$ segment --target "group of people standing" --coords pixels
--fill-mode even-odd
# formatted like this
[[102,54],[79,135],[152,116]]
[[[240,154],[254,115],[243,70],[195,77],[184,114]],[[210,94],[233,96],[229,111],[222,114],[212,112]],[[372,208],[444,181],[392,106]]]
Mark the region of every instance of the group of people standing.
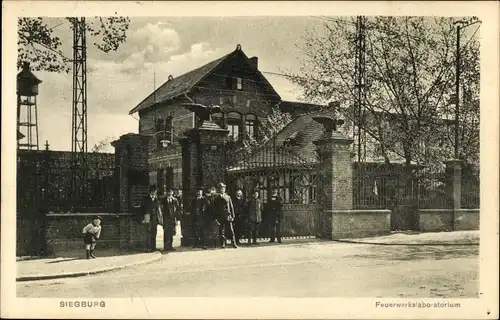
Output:
[[164,251],[174,251],[172,244],[177,221],[181,221],[181,227],[185,227],[187,224],[191,225],[194,242],[192,246],[207,249],[208,237],[214,222],[218,227],[218,232],[222,249],[226,246],[228,237],[233,248],[238,248],[241,239],[246,236],[249,245],[258,245],[257,241],[260,225],[264,220],[269,222],[271,234],[269,242],[281,242],[280,225],[283,218],[282,211],[282,202],[277,189],[274,189],[266,204],[259,197],[259,192],[255,191],[250,199],[244,199],[242,190],[237,190],[234,199],[226,193],[226,184],[218,183],[217,188],[213,187],[204,190],[199,188],[186,211],[182,206],[182,195],[179,191],[175,197],[172,189],[167,189],[167,195],[161,200],[158,196],[158,191],[155,185],[151,186],[149,194],[142,200],[141,207],[144,218],[143,222],[147,229],[146,251],[156,251],[156,244],[157,224],[162,225],[164,230]]

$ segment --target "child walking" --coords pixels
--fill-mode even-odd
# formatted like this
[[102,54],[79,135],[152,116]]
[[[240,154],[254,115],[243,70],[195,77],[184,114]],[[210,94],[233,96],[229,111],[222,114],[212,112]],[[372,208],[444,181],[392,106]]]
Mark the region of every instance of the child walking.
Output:
[[96,243],[100,236],[101,231],[101,227],[100,225],[102,220],[101,216],[96,215],[92,217],[92,222],[84,227],[83,232],[84,242],[86,246],[86,259],[95,258],[97,257],[94,254]]

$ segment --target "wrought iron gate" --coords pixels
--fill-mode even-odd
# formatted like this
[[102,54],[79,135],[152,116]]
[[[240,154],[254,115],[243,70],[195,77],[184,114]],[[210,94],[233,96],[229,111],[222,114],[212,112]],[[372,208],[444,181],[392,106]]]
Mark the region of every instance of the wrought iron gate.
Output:
[[[226,163],[228,191],[233,195],[240,188],[243,192],[245,199],[250,199],[254,191],[258,191],[260,199],[266,203],[273,187],[277,189],[284,203],[284,220],[281,226],[282,236],[316,236],[318,232],[318,216],[321,209],[321,202],[323,197],[322,186],[323,176],[318,168],[318,163],[316,155],[307,158],[299,154],[301,147],[284,144],[277,146],[275,138],[260,146],[236,149],[230,144],[226,145]],[[260,234],[265,238],[268,233],[266,215],[264,215]]]

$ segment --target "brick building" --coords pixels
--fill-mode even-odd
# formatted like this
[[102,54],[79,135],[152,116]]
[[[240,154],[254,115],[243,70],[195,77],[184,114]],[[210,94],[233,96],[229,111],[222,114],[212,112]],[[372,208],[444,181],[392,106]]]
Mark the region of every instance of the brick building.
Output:
[[257,57],[248,58],[239,44],[234,51],[222,57],[196,69],[175,78],[170,76],[168,80],[130,111],[130,114],[139,113],[139,134],[154,136],[150,141],[149,152],[149,171],[151,183],[157,183],[161,193],[166,185],[180,189],[182,182],[182,171],[181,148],[178,142],[186,130],[194,128],[198,120],[193,112],[187,110],[180,104],[193,102],[207,105],[219,105],[222,109],[222,114],[216,114],[212,117],[220,126],[228,129],[230,138],[238,142],[257,137],[258,133],[259,120],[266,116],[277,105],[281,110],[296,115],[308,111],[318,106],[302,103],[283,101],[280,96],[265,77],[259,70]]

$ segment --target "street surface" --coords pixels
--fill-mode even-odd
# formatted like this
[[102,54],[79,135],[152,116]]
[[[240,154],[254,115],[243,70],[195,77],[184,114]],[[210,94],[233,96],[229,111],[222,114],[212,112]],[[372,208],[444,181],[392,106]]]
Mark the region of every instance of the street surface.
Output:
[[195,249],[166,254],[159,261],[113,272],[80,278],[23,282],[17,282],[17,297],[71,298],[75,297],[114,298],[137,297],[329,297],[397,297],[428,298],[478,297],[479,246],[387,246],[316,241],[288,244],[280,245],[263,245],[259,247],[247,247],[203,250]]

